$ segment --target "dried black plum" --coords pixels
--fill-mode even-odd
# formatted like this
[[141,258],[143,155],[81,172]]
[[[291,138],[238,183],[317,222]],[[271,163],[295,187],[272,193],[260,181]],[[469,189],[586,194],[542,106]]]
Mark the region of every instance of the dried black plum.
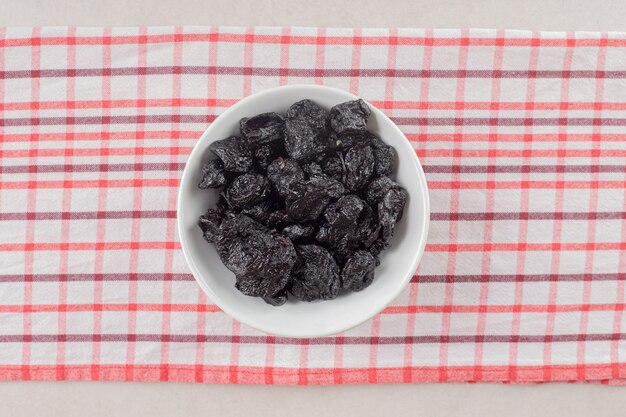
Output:
[[286,303],[288,299],[288,295],[287,291],[284,289],[282,290],[281,290],[276,294],[272,296],[268,297],[263,297],[263,299],[266,303],[271,305],[274,306],[280,306]]
[[309,176],[323,174],[322,168],[321,167],[318,163],[314,162],[306,163],[303,167],[303,171]]
[[272,297],[268,294],[274,293],[278,290],[283,289],[289,280],[290,279],[289,275],[273,276],[270,278],[266,275],[258,275],[253,277],[245,276],[240,276],[235,274],[236,279],[235,288],[245,295],[253,297],[263,297],[261,298]]
[[326,225],[321,225],[315,237],[315,242],[329,250],[339,265],[343,265],[354,250],[351,244],[349,237],[353,234],[355,229],[354,225],[344,229],[330,227]]
[[286,211],[282,210],[279,210],[272,212],[268,215],[267,226],[272,229],[282,230],[286,226],[294,223],[294,219],[289,216]]
[[250,206],[244,206],[239,212],[246,215],[255,220],[263,224],[267,224],[271,210],[272,204],[268,201],[264,201],[258,204]]
[[296,161],[279,157],[269,165],[267,174],[269,179],[274,183],[279,183],[285,178],[289,181],[297,180],[302,182],[305,178],[304,172],[301,167]]
[[309,179],[305,184],[307,191],[320,192],[328,197],[333,198],[338,198],[342,195],[347,193],[348,191],[342,183],[335,179],[327,175],[321,173],[312,175]]
[[324,212],[324,218],[327,225],[331,227],[344,229],[348,227],[356,225],[358,219],[365,205],[365,204],[357,195],[347,195],[343,196],[335,202],[329,205]]
[[372,149],[370,146],[354,146],[346,153],[344,161],[345,165],[345,174],[344,183],[351,191],[357,191],[364,187],[370,179],[374,170],[374,157]]
[[324,129],[326,124],[326,119],[328,115],[328,111],[309,99],[303,99],[291,105],[286,113],[286,119],[305,118],[310,119],[317,129]]
[[225,171],[243,173],[252,170],[252,155],[249,146],[245,139],[233,136],[226,139],[215,141],[208,148],[223,162]]
[[296,261],[296,254],[292,242],[286,237],[269,229],[247,216],[239,214],[228,214],[222,222],[219,229],[218,238],[215,242],[218,253],[225,266],[236,275],[236,288],[246,295],[264,297],[270,297],[276,294],[285,287],[289,279],[289,275]]
[[311,222],[317,220],[331,200],[326,195],[324,191],[320,190],[316,190],[314,191],[308,191],[301,197],[292,201],[288,201],[286,207],[286,212],[290,217],[299,222]]
[[216,205],[199,218],[198,223],[205,239],[214,244],[223,263],[235,276],[235,287],[244,294],[261,298],[270,305],[279,306],[287,302],[288,293],[303,301],[334,299],[342,288],[349,291],[359,291],[369,286],[374,278],[374,268],[380,264],[379,254],[390,246],[396,223],[401,219],[408,196],[407,191],[391,179],[396,156],[394,148],[366,129],[370,111],[363,99],[338,104],[328,111],[309,100],[302,100],[292,105],[284,117],[276,113],[265,113],[240,120],[241,137],[234,136],[214,142],[208,148],[218,157],[204,164],[199,188],[220,188]]
[[326,121],[328,112],[310,100],[302,100],[292,105],[287,111],[285,123],[285,147],[287,152],[291,158],[300,161],[308,160],[325,151],[330,148],[331,143],[326,131]]
[[219,159],[214,159],[204,164],[202,168],[202,177],[201,182],[197,185],[201,189],[214,188],[218,188],[224,186],[227,182],[227,178],[224,170],[224,166],[223,162]]
[[343,181],[344,169],[342,159],[338,156],[332,156],[327,158],[323,161],[321,165],[323,173],[338,181]]
[[198,224],[202,231],[205,239],[206,240],[211,243],[215,242],[218,237],[219,230],[223,217],[223,215],[214,209],[208,209],[206,213],[200,216]]
[[216,210],[222,215],[230,209],[230,207],[223,192],[221,192],[218,197],[218,200],[216,204]]
[[231,207],[239,207],[249,205],[247,206],[258,204],[265,200],[269,196],[270,190],[270,184],[266,177],[259,174],[251,173],[247,173],[236,177],[226,190],[226,199]]
[[272,161],[273,161],[280,156],[280,150],[275,145],[271,144],[267,144],[259,147],[254,150],[253,155],[254,162],[260,171],[261,172],[265,172]]
[[403,211],[408,195],[404,189],[392,189],[387,192],[382,200],[378,204],[378,214],[381,227],[381,236],[385,242],[389,242],[393,234],[396,223],[401,219]]
[[336,298],[341,285],[340,280],[340,269],[333,257],[326,249],[316,245],[302,245],[296,246],[296,250],[302,261],[296,266],[292,272],[292,282],[289,290],[295,297],[303,301],[311,301],[320,299],[325,300]]
[[285,227],[281,232],[292,240],[292,242],[300,242],[312,238],[315,234],[316,229],[314,225],[310,224],[304,224],[306,225],[299,224],[296,224]]
[[396,156],[395,149],[392,147],[385,144],[381,139],[372,134],[370,139],[374,153],[375,165],[375,172],[377,176],[390,176],[393,170]]
[[257,115],[251,118],[243,118],[240,122],[240,129],[242,136],[248,140],[251,145],[255,147],[258,146],[281,140],[283,138],[285,122],[282,116],[276,113],[271,112]]
[[354,291],[360,291],[370,285],[374,278],[374,270],[376,266],[376,262],[374,256],[369,252],[360,250],[356,252],[348,259],[343,268],[341,274],[341,278],[342,288]]
[[391,175],[393,169],[395,157],[395,151],[392,147],[388,147],[383,149],[374,149],[375,165],[375,169],[376,175]]
[[354,251],[354,248],[350,247],[349,242],[343,239],[337,244],[336,244],[332,251],[333,256],[339,266],[343,267],[347,261]]
[[371,204],[375,204],[382,200],[387,192],[391,189],[402,189],[399,185],[388,177],[386,176],[382,176],[372,181],[369,185],[366,192],[366,198],[367,202]]
[[364,207],[368,206],[361,199],[354,195],[346,195],[328,206],[324,212],[324,223],[320,227],[316,236],[316,241],[323,245],[323,246],[332,250],[333,254],[339,263],[343,264],[347,259],[355,242],[355,236],[357,232],[358,222]]
[[336,229],[324,224],[319,227],[315,237],[316,242],[325,247],[334,250],[341,246],[347,246],[347,237],[344,231]]
[[370,114],[370,110],[366,103],[361,99],[341,103],[335,106],[330,110],[329,117],[330,126],[333,131],[337,133],[364,131],[366,128],[367,120]]
[[367,251],[371,253],[374,257],[376,262],[376,266],[380,265],[379,255],[382,251],[386,250],[389,246],[389,243],[384,241],[382,238],[378,238],[380,239],[375,240],[372,245],[367,248]]
[[370,139],[372,135],[366,131],[360,131],[356,132],[346,132],[339,134],[331,131],[331,140],[333,147],[341,150],[345,150],[350,148],[356,145],[363,145],[363,146],[371,144]]
[[375,212],[368,204],[364,204],[354,232],[350,237],[352,246],[359,246],[363,248],[369,248],[376,240],[379,236],[381,226],[378,222]]
[[267,176],[278,193],[281,199],[294,199],[303,196],[305,191],[305,184],[304,186],[305,176],[303,170],[296,161],[279,157],[270,164],[267,169]]

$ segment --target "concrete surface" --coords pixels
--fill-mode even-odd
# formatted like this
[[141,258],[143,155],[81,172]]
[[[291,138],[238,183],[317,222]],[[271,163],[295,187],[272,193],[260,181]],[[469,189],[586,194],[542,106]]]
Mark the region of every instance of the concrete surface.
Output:
[[139,0],[3,0],[0,4],[0,24],[5,25],[137,25],[280,25],[356,27],[477,27],[512,29],[615,31],[626,30],[626,2],[618,0],[389,0]]
[[370,416],[420,416],[437,417],[444,416],[483,417],[495,416],[518,417],[560,416],[575,417],[601,416],[605,417],[624,416],[625,392],[623,388],[594,385],[568,384],[547,384],[540,386],[517,386],[468,384],[374,385],[324,387],[244,386],[157,383],[147,384],[131,383],[21,382],[0,384],[0,415],[15,417],[27,416],[66,417],[80,416],[101,417],[134,416],[167,417],[212,416],[306,417],[315,416],[365,417]]
[[[54,417],[93,416],[184,416],[217,415],[224,417],[243,415],[307,417],[317,415],[368,416],[392,415],[463,416],[561,416],[576,417],[599,415],[605,417],[626,415],[626,388],[575,384],[546,384],[537,386],[471,385],[438,384],[309,387],[231,386],[182,384],[13,382],[0,384],[0,416],[47,416]],[[43,25],[225,25],[280,25],[360,27],[474,27],[547,30],[626,31],[626,2],[613,0],[444,0],[291,0],[167,0],[159,1],[137,0],[53,0],[3,0],[0,4],[0,25],[24,26]]]

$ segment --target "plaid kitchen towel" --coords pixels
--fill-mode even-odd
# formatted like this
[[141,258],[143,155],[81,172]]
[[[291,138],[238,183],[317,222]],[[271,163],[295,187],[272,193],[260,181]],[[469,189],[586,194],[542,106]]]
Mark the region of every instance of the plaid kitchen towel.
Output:
[[[0,380],[65,380],[188,381],[217,383],[312,384],[473,381],[512,382],[583,381],[626,382],[625,282],[626,276],[626,33],[573,33],[467,30],[180,27],[176,28],[1,28],[0,34]],[[185,265],[175,227],[177,186],[186,160],[200,134],[220,113],[241,98],[266,88],[293,83],[317,83],[341,88],[365,98],[386,112],[405,132],[426,170],[433,216],[425,255],[409,287],[385,310],[371,320],[338,336],[305,340],[269,336],[232,320],[204,296]]]

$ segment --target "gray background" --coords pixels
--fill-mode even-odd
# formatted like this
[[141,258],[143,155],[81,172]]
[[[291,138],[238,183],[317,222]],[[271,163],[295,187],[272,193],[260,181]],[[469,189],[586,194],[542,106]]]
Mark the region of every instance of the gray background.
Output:
[[[600,415],[605,417],[626,415],[626,388],[576,384],[547,384],[535,386],[520,386],[485,384],[448,384],[376,385],[311,387],[231,386],[218,385],[66,382],[16,382],[0,384],[0,415],[5,416],[140,416],[252,415],[305,417],[317,415],[367,416],[395,415],[462,416],[579,416]],[[443,1],[425,0],[168,0],[159,1],[139,0],[2,0],[0,4],[0,25],[21,26],[45,25],[112,26],[149,25],[274,25],[356,27],[470,27],[570,31],[626,31],[626,1],[606,0],[447,0]]]

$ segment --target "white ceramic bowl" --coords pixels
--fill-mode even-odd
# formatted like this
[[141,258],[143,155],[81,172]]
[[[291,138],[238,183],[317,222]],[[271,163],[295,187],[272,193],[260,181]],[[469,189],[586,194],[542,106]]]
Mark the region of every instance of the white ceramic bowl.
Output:
[[228,314],[241,322],[271,334],[294,337],[316,337],[338,333],[364,322],[382,310],[406,287],[418,265],[426,242],[429,218],[429,202],[427,185],[422,168],[411,145],[396,125],[378,109],[369,104],[372,111],[367,128],[381,137],[386,143],[395,147],[398,156],[394,175],[397,182],[407,189],[409,195],[402,220],[397,224],[391,248],[381,255],[381,263],[375,272],[376,277],[371,285],[360,292],[344,294],[331,301],[300,302],[292,298],[283,306],[275,307],[266,304],[262,299],[245,296],[234,288],[235,277],[221,262],[213,246],[205,241],[197,225],[198,217],[216,203],[217,191],[198,189],[202,164],[212,158],[208,149],[212,142],[238,133],[239,119],[270,111],[284,113],[293,102],[308,98],[327,108],[342,102],[355,99],[354,95],[338,89],[313,85],[293,85],[266,90],[243,99],[222,113],[201,136],[191,154],[184,170],[180,185],[177,207],[177,219],[183,253],[196,280],[212,301]]

